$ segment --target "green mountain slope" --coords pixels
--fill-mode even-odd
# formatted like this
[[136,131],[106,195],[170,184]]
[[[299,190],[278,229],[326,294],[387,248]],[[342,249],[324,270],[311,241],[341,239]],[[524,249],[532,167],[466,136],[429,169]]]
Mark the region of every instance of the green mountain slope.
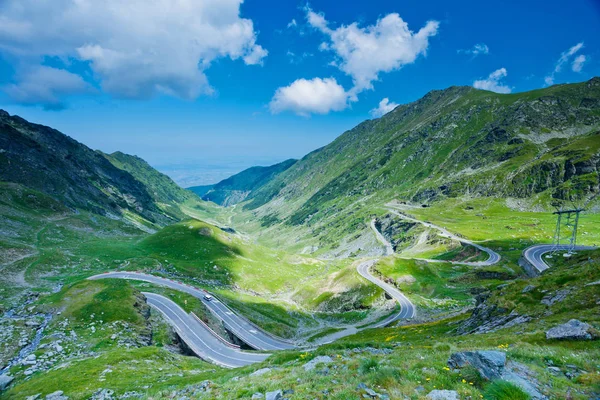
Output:
[[233,205],[243,201],[249,196],[270,182],[282,173],[287,170],[295,164],[296,160],[290,159],[280,163],[266,167],[251,167],[218,183],[207,190],[207,186],[192,187],[188,189],[202,196],[204,200],[213,202],[225,206]]
[[352,235],[359,229],[367,229],[369,213],[393,199],[401,199],[419,203],[425,203],[463,196],[537,199],[546,208],[553,200],[582,199],[598,191],[598,171],[600,167],[600,77],[587,82],[556,86],[524,93],[500,94],[463,87],[455,87],[431,92],[418,101],[398,107],[381,118],[364,122],[337,138],[334,142],[308,155],[249,196],[243,208],[263,221],[263,225],[304,226],[324,238],[332,229],[339,235]]
[[179,209],[178,204],[191,200],[200,200],[197,196],[182,188],[166,175],[161,173],[152,167],[145,161],[139,157],[130,155],[120,152],[109,154],[100,153],[116,167],[129,173],[146,187],[150,195],[159,206],[167,213],[181,219],[186,217]]
[[183,201],[194,196],[175,185],[171,180],[154,170],[142,160],[121,154],[106,157],[69,137],[51,128],[31,123],[17,116],[11,116],[0,109],[0,181],[14,183],[45,194],[72,209],[77,209],[105,216],[118,217],[126,216],[134,221],[143,220],[151,224],[162,226],[182,218],[181,212],[175,207],[163,205]]

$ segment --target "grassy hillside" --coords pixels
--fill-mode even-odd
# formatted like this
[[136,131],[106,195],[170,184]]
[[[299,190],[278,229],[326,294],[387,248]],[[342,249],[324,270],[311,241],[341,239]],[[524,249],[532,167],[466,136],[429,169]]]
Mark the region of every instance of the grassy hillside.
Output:
[[[416,102],[400,106],[381,118],[364,122],[339,137],[332,143],[308,155],[249,196],[243,206],[244,210],[235,221],[249,231],[261,231],[270,244],[286,230],[292,229],[304,245],[330,251],[342,243],[347,249],[365,239],[356,233],[365,232],[373,214],[382,215],[389,200],[398,199],[420,205],[466,196],[473,198],[513,198],[522,201],[521,208],[532,211],[549,209],[553,203],[583,201],[599,191],[600,137],[600,77],[583,83],[554,86],[525,93],[499,94],[466,87],[455,87],[431,92]],[[286,240],[296,246],[299,240]]]
[[180,219],[184,219],[185,215],[179,210],[179,205],[186,202],[194,201],[201,201],[198,197],[177,185],[172,179],[154,169],[145,161],[138,157],[118,152],[110,154],[100,153],[116,167],[127,172],[144,185],[150,195],[161,209],[166,213]]

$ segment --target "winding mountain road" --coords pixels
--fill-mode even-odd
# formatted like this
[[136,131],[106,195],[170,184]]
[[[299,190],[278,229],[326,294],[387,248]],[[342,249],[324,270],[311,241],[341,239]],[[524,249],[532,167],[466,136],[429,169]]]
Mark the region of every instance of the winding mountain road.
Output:
[[277,350],[283,350],[295,348],[293,344],[282,339],[269,334],[264,331],[230,309],[214,296],[212,300],[206,300],[205,295],[209,294],[207,291],[179,282],[173,280],[139,272],[124,272],[110,272],[93,276],[87,279],[93,280],[110,278],[114,278],[143,281],[166,287],[187,293],[201,300],[204,305],[218,318],[222,321],[225,327],[232,332],[235,336],[254,349],[270,351]]
[[[539,271],[540,274],[550,267],[544,261],[542,257],[543,255],[551,252],[556,250],[559,251],[564,251],[569,249],[569,246],[565,245],[556,246],[552,245],[534,245],[524,250],[523,255],[526,261]],[[574,251],[590,250],[594,250],[596,247],[586,246],[575,246]]]
[[263,361],[271,354],[265,354],[242,351],[234,346],[227,344],[191,315],[187,313],[175,303],[166,297],[156,294],[147,292],[143,292],[147,299],[148,304],[162,313],[168,321],[191,350],[201,358],[212,362],[223,367],[230,368],[236,368]]
[[[479,267],[482,266],[488,266],[493,265],[499,262],[501,258],[499,254],[488,248],[471,241],[458,236],[450,232],[444,228],[428,222],[418,220],[414,218],[405,215],[393,209],[389,209],[390,212],[402,219],[420,224],[424,226],[438,231],[440,236],[461,242],[460,243],[472,246],[488,254],[488,259],[484,261],[472,262],[451,261],[451,263],[456,264],[475,266]],[[426,259],[426,261],[436,262],[440,262],[440,260],[430,260]]]

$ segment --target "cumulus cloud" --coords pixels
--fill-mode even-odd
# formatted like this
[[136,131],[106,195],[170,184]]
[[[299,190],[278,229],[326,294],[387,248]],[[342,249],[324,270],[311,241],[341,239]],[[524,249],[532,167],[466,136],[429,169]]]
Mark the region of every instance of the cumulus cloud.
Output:
[[302,116],[308,116],[313,113],[318,114],[325,114],[331,111],[339,111],[345,109],[348,105],[348,95],[342,86],[337,83],[336,79],[332,78],[315,78],[311,80],[299,79],[288,86],[278,88],[269,105],[271,113],[279,113],[285,111],[291,111]]
[[239,17],[241,0],[214,0],[182,1],[162,0],[130,0],[126,2],[119,0],[4,0],[0,5],[0,49],[30,63],[44,56],[54,56],[87,62],[104,90],[116,96],[145,98],[162,92],[190,100],[211,90],[205,72],[214,60],[225,57],[242,60],[247,65],[260,64],[268,52],[257,43],[257,36],[251,20]]
[[380,117],[390,112],[398,106],[398,104],[393,102],[389,102],[389,98],[384,98],[379,102],[378,107],[377,107],[371,110],[370,113],[373,117]]
[[507,76],[507,70],[504,68],[500,68],[489,75],[486,79],[478,80],[474,81],[473,86],[474,88],[491,91],[498,93],[510,93],[512,89],[508,86],[504,85],[500,82],[503,78]]
[[587,61],[587,57],[584,55],[578,55],[574,60],[572,64],[572,70],[575,72],[581,72],[582,68],[583,68],[583,64]]
[[69,72],[65,70],[53,68],[45,66],[38,66],[21,72],[18,77],[18,83],[6,85],[2,88],[10,98],[15,101],[23,104],[32,105],[38,104],[42,105],[45,109],[54,110],[64,109],[66,106],[62,100],[64,95],[83,93],[91,90],[88,84],[78,75]]
[[378,80],[380,73],[397,70],[405,65],[413,63],[421,55],[425,55],[429,46],[429,38],[437,34],[439,25],[438,21],[429,21],[417,33],[410,30],[407,23],[396,13],[389,14],[379,20],[373,25],[362,28],[355,22],[347,26],[343,25],[335,29],[329,28],[330,24],[323,14],[307,9],[307,20],[309,25],[323,33],[328,39],[320,45],[320,50],[333,52],[336,58],[332,65],[336,66],[343,72],[352,77],[355,87],[350,91],[354,94],[366,89],[372,89],[372,82]]
[[479,43],[474,45],[471,49],[461,49],[457,51],[460,54],[466,54],[471,55],[475,57],[479,55],[485,55],[489,54],[489,47],[484,43]]
[[[555,80],[555,75],[561,72],[564,65],[570,61],[570,59],[584,47],[584,43],[580,42],[570,48],[562,53],[560,57],[556,63],[553,71],[543,79],[548,86],[554,84]],[[584,55],[582,60],[580,55],[575,60],[572,65],[572,69],[576,72],[580,72],[583,65],[586,59]],[[580,61],[576,63],[579,58]],[[576,70],[577,67],[580,70]]]

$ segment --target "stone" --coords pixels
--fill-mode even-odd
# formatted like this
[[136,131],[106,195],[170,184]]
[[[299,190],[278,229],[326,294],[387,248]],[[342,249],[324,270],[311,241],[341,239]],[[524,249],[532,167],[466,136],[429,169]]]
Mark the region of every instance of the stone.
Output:
[[592,327],[588,324],[575,319],[572,319],[566,323],[555,327],[550,329],[546,333],[546,339],[569,340],[590,340],[594,338],[592,331]]
[[506,353],[499,351],[478,351],[474,352],[460,352],[452,354],[447,362],[450,368],[462,368],[468,365],[470,365],[478,370],[482,377],[488,380],[500,378],[504,370],[506,362]]
[[459,400],[458,392],[453,390],[432,390],[426,397],[431,400]]
[[327,364],[333,362],[332,358],[328,356],[318,356],[313,359],[304,365],[305,372],[306,371],[310,371],[314,369],[318,364]]
[[0,391],[4,390],[14,379],[13,377],[7,374],[2,374],[4,375],[0,375]]
[[269,368],[262,368],[250,374],[250,376],[260,376],[265,374],[271,372],[271,369]]
[[109,389],[98,389],[92,396],[89,400],[113,400],[115,399],[114,395],[114,391]]
[[278,391],[274,391],[268,392],[266,394],[266,399],[264,400],[280,400],[284,397],[282,397],[282,391],[280,390],[276,390]]
[[45,398],[47,400],[68,400],[68,397],[64,395],[64,392],[60,390],[59,390],[47,395]]
[[561,290],[557,291],[555,295],[550,294],[545,296],[541,301],[541,303],[545,305],[550,306],[558,302],[561,302],[566,299],[566,298],[570,292],[571,291],[564,289],[566,290]]
[[251,399],[254,400],[263,399],[264,397],[265,396],[261,393],[258,392],[253,394]]
[[41,393],[40,393],[26,397],[26,400],[37,400],[41,397]]
[[535,286],[531,285],[527,285],[522,291],[521,293],[527,293],[533,290],[534,288],[535,290]]

